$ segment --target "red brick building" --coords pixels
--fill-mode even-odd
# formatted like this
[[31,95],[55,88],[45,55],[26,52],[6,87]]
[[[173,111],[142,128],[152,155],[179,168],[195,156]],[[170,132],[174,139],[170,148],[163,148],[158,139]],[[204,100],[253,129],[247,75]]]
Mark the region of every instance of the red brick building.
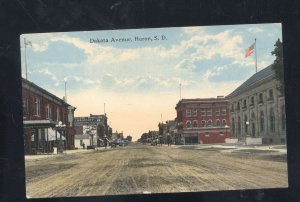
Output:
[[181,139],[181,144],[197,144],[201,143],[205,144],[218,143],[224,143],[226,138],[230,137],[229,120],[228,101],[221,96],[217,98],[193,99],[183,99],[178,102],[175,108],[177,112],[177,117],[176,119],[177,123],[178,135]]
[[[63,100],[33,83],[27,80],[22,78],[22,94],[23,112],[24,140],[25,154],[48,153],[53,152],[53,147],[60,147],[64,149],[74,149],[74,136],[75,132],[74,125],[74,112],[76,108],[70,105]],[[66,126],[61,130],[57,130],[56,125],[60,122]]]

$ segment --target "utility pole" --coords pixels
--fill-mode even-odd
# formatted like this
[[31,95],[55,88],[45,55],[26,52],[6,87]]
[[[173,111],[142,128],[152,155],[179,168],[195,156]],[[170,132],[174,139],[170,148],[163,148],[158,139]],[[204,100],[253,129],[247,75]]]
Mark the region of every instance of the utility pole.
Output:
[[26,49],[27,45],[32,46],[31,42],[30,41],[26,41],[26,38],[24,38],[24,42],[25,54],[25,78],[27,81],[27,53]]

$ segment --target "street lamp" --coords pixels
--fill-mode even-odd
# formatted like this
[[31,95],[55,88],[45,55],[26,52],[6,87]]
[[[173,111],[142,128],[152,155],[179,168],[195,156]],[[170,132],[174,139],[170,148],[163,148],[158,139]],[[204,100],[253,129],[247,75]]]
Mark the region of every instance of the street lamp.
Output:
[[63,153],[62,140],[62,135],[66,128],[66,126],[67,125],[63,124],[62,123],[60,120],[56,126],[55,124],[55,130],[59,132],[60,136],[59,147],[59,153]]

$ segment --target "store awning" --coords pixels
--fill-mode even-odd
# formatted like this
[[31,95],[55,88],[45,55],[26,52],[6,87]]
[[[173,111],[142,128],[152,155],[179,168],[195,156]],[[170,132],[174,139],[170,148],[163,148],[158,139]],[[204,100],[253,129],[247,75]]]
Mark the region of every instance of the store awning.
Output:
[[[56,140],[56,131],[51,128],[47,128],[49,129],[47,130],[45,131],[46,141],[47,139],[47,131],[48,131],[48,141]],[[57,140],[60,140],[60,134],[61,133],[57,132]],[[65,135],[62,135],[62,140],[66,140],[67,139],[63,136]]]
[[58,123],[57,122],[49,120],[24,120],[23,123],[23,127],[26,128],[49,128],[56,127],[54,126]]

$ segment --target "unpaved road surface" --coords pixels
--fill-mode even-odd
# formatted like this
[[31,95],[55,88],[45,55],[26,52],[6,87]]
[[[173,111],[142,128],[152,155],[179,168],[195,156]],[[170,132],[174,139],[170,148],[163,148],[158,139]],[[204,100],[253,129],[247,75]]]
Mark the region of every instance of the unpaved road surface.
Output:
[[163,146],[152,146],[132,144],[126,147],[121,147],[110,149],[64,155],[45,159],[33,160],[26,160],[26,182],[27,196],[31,198],[42,197],[85,196],[129,194],[185,192],[221,190],[250,189],[254,189],[284,187],[288,187],[287,176],[287,167],[286,158],[277,152],[246,151],[240,152],[230,152],[220,149],[205,149],[199,150],[188,148],[178,148]]

